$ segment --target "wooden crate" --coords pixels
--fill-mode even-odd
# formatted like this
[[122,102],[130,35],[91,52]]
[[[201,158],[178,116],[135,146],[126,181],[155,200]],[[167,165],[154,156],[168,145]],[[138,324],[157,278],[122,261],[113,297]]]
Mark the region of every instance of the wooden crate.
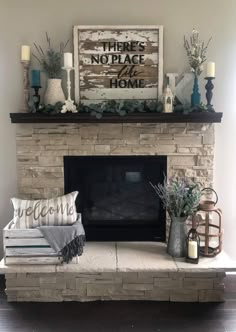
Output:
[[[4,259],[6,265],[11,265],[40,264],[62,264],[62,259],[54,250],[49,244],[47,240],[43,236],[39,229],[15,229],[13,220],[9,222],[3,230]],[[78,263],[79,257],[75,257],[71,263]]]

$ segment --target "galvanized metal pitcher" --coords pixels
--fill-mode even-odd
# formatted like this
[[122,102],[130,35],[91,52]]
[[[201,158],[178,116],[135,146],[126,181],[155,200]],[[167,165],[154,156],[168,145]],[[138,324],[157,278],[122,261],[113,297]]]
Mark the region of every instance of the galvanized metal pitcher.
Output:
[[187,228],[186,221],[187,217],[178,217],[172,216],[171,219],[170,229],[168,242],[167,247],[167,253],[173,257],[186,257],[187,251],[187,241],[186,243],[187,235]]

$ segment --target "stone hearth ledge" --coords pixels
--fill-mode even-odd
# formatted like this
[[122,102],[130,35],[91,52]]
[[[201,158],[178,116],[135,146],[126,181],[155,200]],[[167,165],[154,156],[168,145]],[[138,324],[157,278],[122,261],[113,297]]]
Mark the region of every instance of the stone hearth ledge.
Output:
[[155,242],[87,242],[85,246],[83,255],[79,259],[78,264],[46,265],[11,265],[5,266],[3,258],[0,263],[0,273],[4,274],[9,273],[37,273],[74,272],[82,273],[86,272],[91,273],[114,272],[201,272],[207,272],[211,271],[220,272],[229,272],[236,271],[236,262],[232,259],[223,251],[214,258],[207,258],[201,257],[198,264],[194,264],[186,263],[184,259],[179,259],[173,258],[166,253],[166,244]]
[[9,301],[51,302],[74,301],[115,300],[145,300],[187,302],[217,302],[224,301],[224,278],[227,271],[236,271],[236,263],[224,252],[213,258],[201,258],[198,265],[185,263],[183,259],[174,259],[166,253],[166,245],[162,243],[148,242],[88,242],[78,264],[48,265],[17,265],[5,266],[3,259],[0,264],[0,272],[6,275],[6,293]]

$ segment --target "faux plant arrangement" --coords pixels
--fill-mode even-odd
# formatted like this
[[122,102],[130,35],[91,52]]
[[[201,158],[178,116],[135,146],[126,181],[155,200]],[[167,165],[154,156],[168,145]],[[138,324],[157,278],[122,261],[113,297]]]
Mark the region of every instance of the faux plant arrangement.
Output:
[[65,98],[64,93],[61,86],[62,64],[61,65],[62,60],[62,56],[65,49],[69,42],[69,40],[65,43],[60,43],[59,50],[55,50],[51,44],[51,40],[46,32],[47,48],[45,52],[41,46],[34,43],[34,45],[37,51],[37,55],[33,54],[33,55],[39,62],[43,70],[48,76],[48,81],[47,88],[45,93],[44,100],[45,105],[54,105],[58,102],[65,103]]
[[204,68],[203,69],[203,64],[207,59],[206,54],[211,38],[210,38],[206,44],[202,41],[199,38],[199,32],[193,28],[191,38],[190,36],[190,41],[187,40],[185,36],[184,37],[184,46],[188,57],[191,70],[194,74],[194,81],[193,92],[191,96],[191,106],[193,107],[201,104],[201,96],[199,92],[198,79]]
[[204,62],[208,59],[206,55],[209,44],[212,38],[211,37],[205,45],[205,42],[200,40],[199,37],[199,32],[193,28],[192,33],[192,34],[190,38],[190,41],[187,40],[185,36],[184,37],[184,46],[188,57],[191,70],[196,76],[199,76],[202,72],[204,68],[203,67]]
[[164,207],[168,212],[170,216],[181,217],[187,217],[195,212],[200,200],[201,194],[201,190],[199,184],[194,183],[187,178],[174,178],[169,180],[168,182],[166,178],[164,180],[164,185],[160,184],[156,185],[151,184],[157,194],[160,198],[162,202]]
[[176,257],[185,257],[187,249],[186,241],[187,237],[187,232],[186,219],[195,212],[199,204],[201,195],[201,189],[199,185],[186,178],[173,178],[168,181],[165,177],[164,184],[153,185],[151,182],[151,185],[161,200],[171,219],[169,238],[168,239],[167,251],[171,256]]
[[64,44],[65,43],[60,43],[59,51],[54,49],[53,48],[51,44],[51,40],[46,31],[47,48],[46,52],[43,50],[41,46],[35,43],[34,44],[35,47],[37,52],[37,55],[33,54],[33,56],[37,59],[45,73],[47,74],[48,78],[52,78],[52,79],[56,78],[60,79],[61,77],[62,70],[61,66],[62,58],[63,53],[69,42],[69,40]]

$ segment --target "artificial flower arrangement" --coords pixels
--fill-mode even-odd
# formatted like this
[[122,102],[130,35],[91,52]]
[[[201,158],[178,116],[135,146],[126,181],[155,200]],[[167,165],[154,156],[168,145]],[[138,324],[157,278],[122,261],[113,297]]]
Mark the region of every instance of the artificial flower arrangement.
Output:
[[196,76],[200,76],[204,68],[203,65],[206,60],[207,60],[207,56],[206,55],[209,44],[212,38],[211,37],[205,45],[205,42],[200,40],[199,37],[199,33],[196,29],[192,29],[192,34],[190,38],[190,41],[187,40],[185,36],[184,37],[184,46],[188,57],[191,70]]

